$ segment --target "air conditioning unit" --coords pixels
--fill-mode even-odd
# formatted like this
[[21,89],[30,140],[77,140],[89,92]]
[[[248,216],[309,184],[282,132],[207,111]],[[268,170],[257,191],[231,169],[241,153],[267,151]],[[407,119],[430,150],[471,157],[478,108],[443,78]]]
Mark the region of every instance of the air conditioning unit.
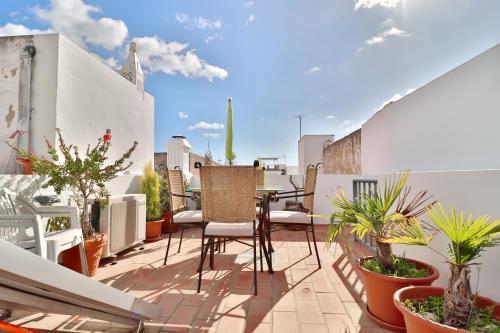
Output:
[[143,194],[127,194],[125,195],[110,196],[109,201],[109,205],[105,208],[101,208],[99,231],[106,234],[108,238],[107,242],[103,251],[102,258],[112,257],[115,258],[117,253],[138,245],[142,246],[145,239],[146,227],[146,196]]

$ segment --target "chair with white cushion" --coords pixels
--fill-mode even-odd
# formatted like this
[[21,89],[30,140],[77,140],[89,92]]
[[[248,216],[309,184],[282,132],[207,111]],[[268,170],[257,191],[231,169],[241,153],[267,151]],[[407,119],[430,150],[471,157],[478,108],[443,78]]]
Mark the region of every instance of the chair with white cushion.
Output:
[[[201,227],[202,218],[202,214],[201,210],[187,210],[188,208],[186,199],[191,197],[185,194],[184,179],[182,170],[178,169],[174,169],[172,170],[168,170],[168,178],[170,189],[171,208],[174,213],[171,220],[171,225],[178,225],[181,229],[181,234],[177,253],[180,253],[183,238],[184,228],[186,224],[199,224]],[[170,247],[172,234],[172,228],[169,228],[169,237],[164,261],[164,265],[166,265]]]
[[[253,248],[254,288],[255,296],[257,292],[257,236],[259,240],[259,246],[263,245],[261,225],[255,214],[256,171],[254,166],[202,166],[200,170],[201,194],[203,223],[204,227],[201,242],[201,251],[199,271],[198,291],[200,293],[203,264],[210,249],[210,268],[214,269],[214,251],[216,239],[223,238],[236,241]],[[240,241],[242,239],[252,239],[252,244]],[[207,236],[208,242],[204,243]]]
[[[309,237],[309,233],[312,233],[312,236],[318,264],[319,268],[321,268],[321,264],[318,252],[314,230],[313,215],[314,194],[316,185],[318,166],[309,165],[306,171],[305,182],[304,188],[296,191],[280,192],[278,197],[278,199],[303,197],[303,211],[270,211],[268,216],[271,226],[276,225],[282,225],[293,226],[295,230],[304,230],[307,238],[309,249],[309,254],[312,255],[312,251]],[[285,228],[275,229],[272,231],[277,231]]]

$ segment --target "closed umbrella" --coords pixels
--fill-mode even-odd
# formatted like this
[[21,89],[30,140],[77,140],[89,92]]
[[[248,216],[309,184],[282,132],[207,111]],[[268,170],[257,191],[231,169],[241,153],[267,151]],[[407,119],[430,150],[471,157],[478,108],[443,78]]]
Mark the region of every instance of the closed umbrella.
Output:
[[232,100],[229,96],[228,101],[227,119],[226,130],[226,158],[229,162],[230,165],[232,165],[232,161],[236,159],[236,155],[233,151],[233,136],[232,115]]

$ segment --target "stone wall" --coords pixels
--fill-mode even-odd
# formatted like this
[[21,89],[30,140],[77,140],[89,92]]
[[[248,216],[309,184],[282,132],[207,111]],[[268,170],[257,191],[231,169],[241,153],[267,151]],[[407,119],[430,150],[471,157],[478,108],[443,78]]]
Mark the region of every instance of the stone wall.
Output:
[[154,155],[154,170],[157,172],[161,171],[160,170],[160,165],[164,164],[165,168],[167,165],[167,152],[155,152]]
[[361,174],[361,129],[358,130],[326,147],[323,151],[324,173],[327,174]]

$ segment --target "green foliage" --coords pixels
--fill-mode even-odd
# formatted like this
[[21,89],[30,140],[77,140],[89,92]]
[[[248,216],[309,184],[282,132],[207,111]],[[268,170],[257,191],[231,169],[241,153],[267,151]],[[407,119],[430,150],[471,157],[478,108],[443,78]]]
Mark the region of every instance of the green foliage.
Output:
[[154,170],[153,165],[150,160],[145,166],[143,170],[143,174],[141,177],[141,193],[146,194],[146,217],[147,221],[153,221],[160,220],[162,215],[161,209],[160,192],[160,183],[159,176]]
[[69,217],[52,217],[48,219],[47,224],[45,230],[45,232],[54,232],[69,229],[70,225],[70,221]]
[[127,162],[137,145],[137,141],[116,161],[109,163],[107,154],[111,144],[111,131],[108,129],[103,137],[99,138],[96,145],[92,147],[88,145],[83,156],[76,145],[65,143],[60,129],[56,128],[58,146],[57,149],[46,139],[48,150],[49,159],[33,155],[26,155],[32,162],[33,171],[37,174],[48,176],[49,180],[42,186],[46,188],[51,186],[58,195],[64,191],[69,190],[80,209],[80,218],[83,234],[86,239],[93,238],[95,232],[92,228],[89,219],[88,199],[92,198],[106,202],[109,197],[105,184],[130,167],[132,162]]
[[[406,299],[403,303],[409,310],[437,323],[444,324],[443,309],[444,311],[444,302],[442,297],[431,296],[421,300],[411,299]],[[500,322],[494,318],[494,307],[488,307],[484,308],[474,307],[472,313],[467,330],[474,332],[491,333],[500,333]]]
[[[467,266],[476,259],[480,257],[480,254],[487,248],[500,244],[500,220],[495,220],[488,224],[491,217],[485,215],[475,218],[471,214],[466,217],[463,212],[457,212],[454,208],[450,207],[448,214],[440,204],[439,209],[433,208],[429,210],[427,215],[437,228],[446,235],[450,242],[448,246],[448,262],[454,265]],[[411,245],[429,245],[435,234],[427,235],[422,230],[419,222],[415,219],[410,223],[401,226],[395,233],[394,237],[386,242],[388,242]]]
[[159,175],[160,191],[160,202],[161,210],[164,211],[171,211],[171,205],[170,188],[169,183],[165,176]]
[[335,212],[328,216],[330,222],[326,242],[328,247],[346,226],[350,226],[358,238],[362,238],[367,234],[373,235],[377,242],[377,260],[392,271],[394,270],[390,246],[383,243],[392,238],[394,231],[401,225],[421,214],[433,203],[428,203],[429,197],[426,191],[418,192],[414,198],[409,200],[410,189],[404,187],[410,173],[404,172],[398,176],[386,179],[382,188],[362,194],[359,198],[347,199],[343,190],[339,190],[335,198],[330,202],[334,206]]
[[393,257],[394,266],[394,270],[390,271],[386,269],[375,259],[370,259],[366,260],[362,263],[362,267],[370,271],[388,276],[410,278],[416,278],[425,277],[429,275],[427,269],[420,269],[416,268],[415,264],[409,261],[404,258]]

